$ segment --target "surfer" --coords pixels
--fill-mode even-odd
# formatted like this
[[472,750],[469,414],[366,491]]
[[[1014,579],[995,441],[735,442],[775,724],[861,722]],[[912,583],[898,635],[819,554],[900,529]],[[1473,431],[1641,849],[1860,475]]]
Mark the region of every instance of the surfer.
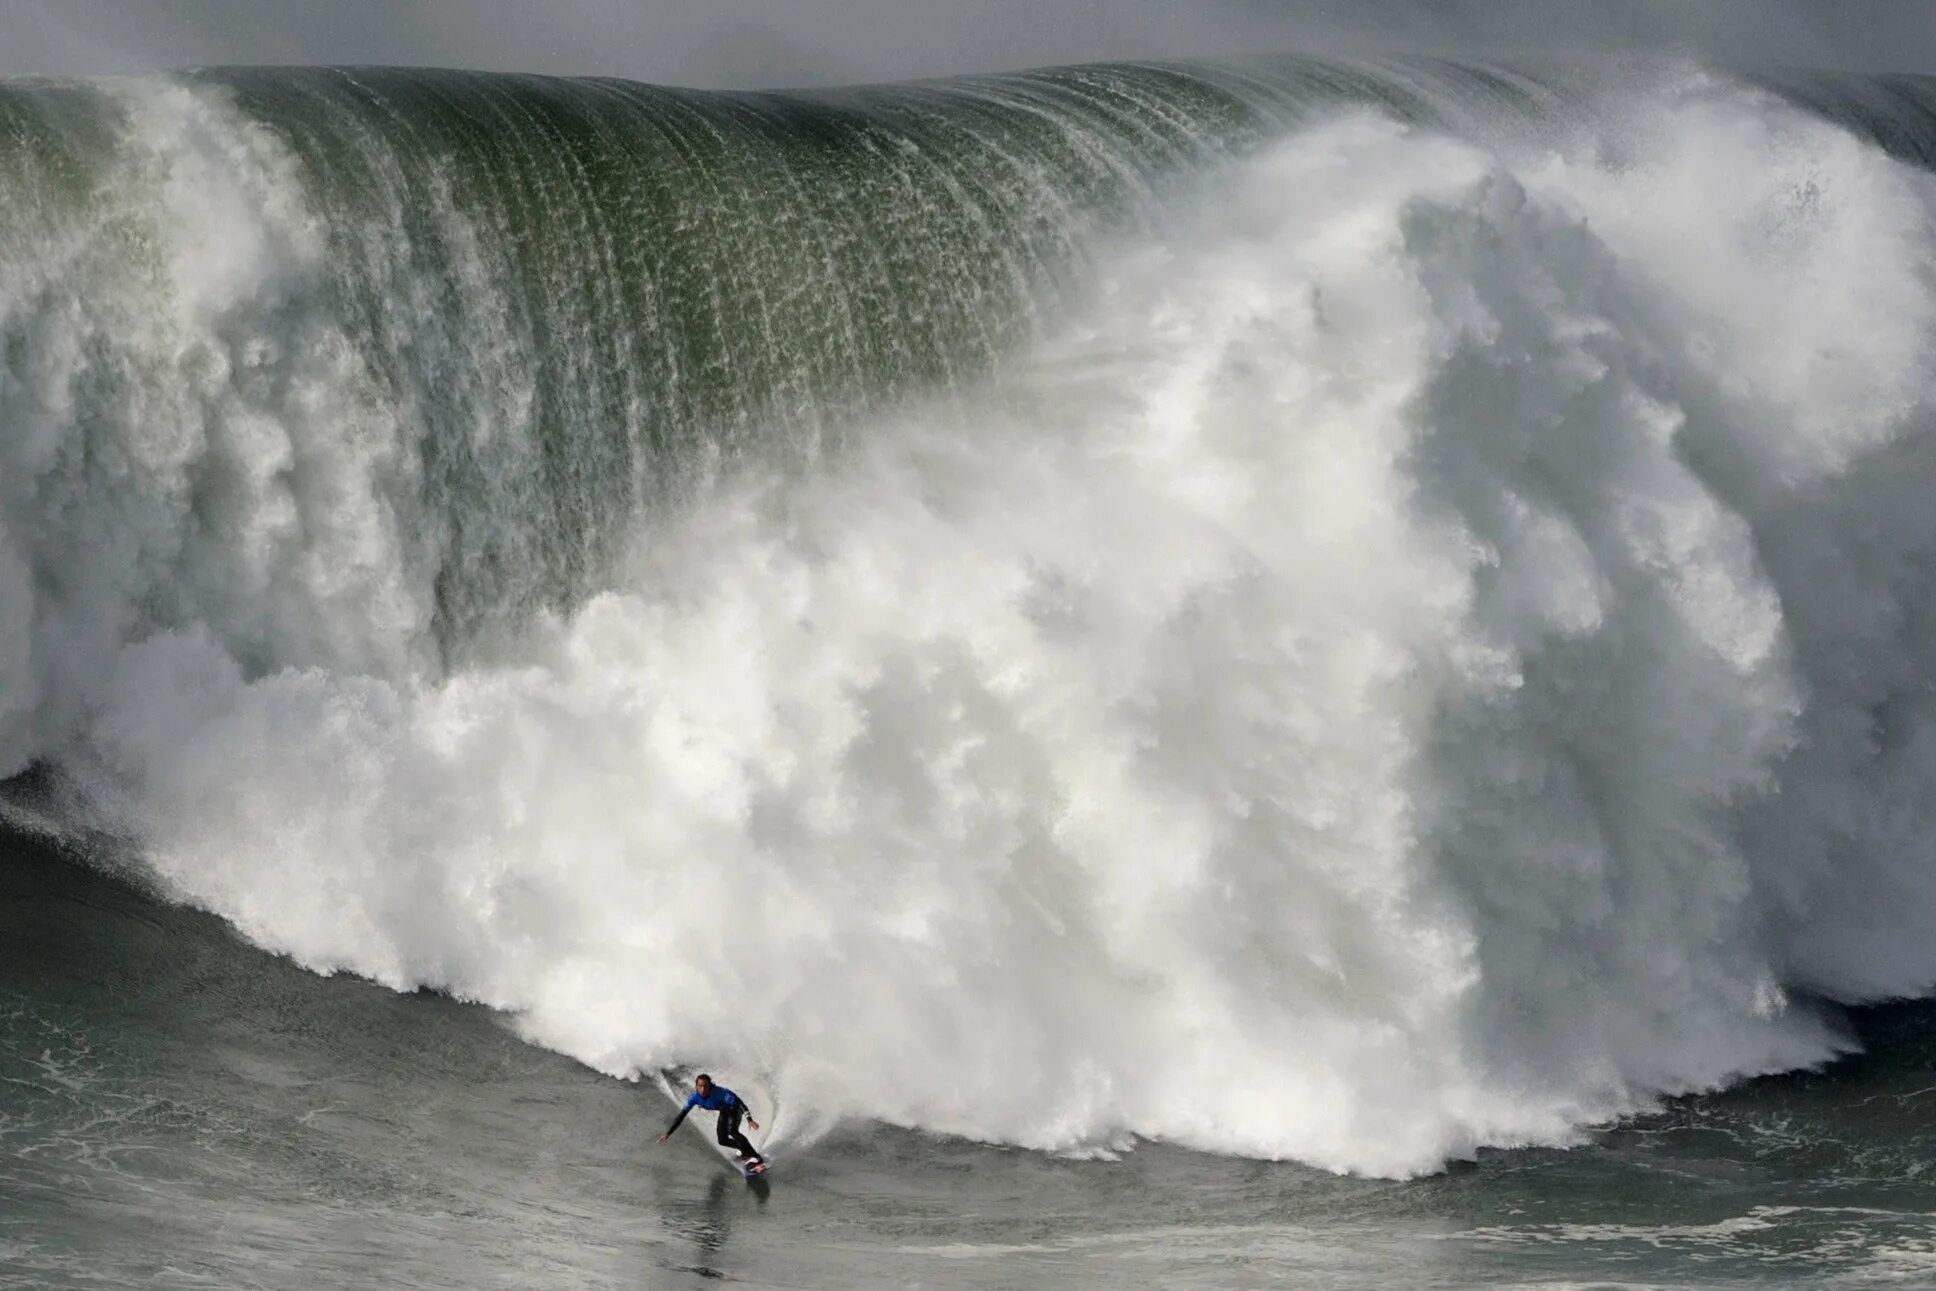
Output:
[[745,1103],[732,1090],[714,1083],[707,1073],[695,1076],[693,1093],[688,1095],[684,1105],[657,1142],[662,1143],[675,1131],[694,1107],[717,1112],[716,1140],[720,1145],[738,1152],[742,1161],[757,1169],[764,1167],[764,1160],[739,1129],[741,1118],[754,1130],[759,1129],[759,1123],[749,1115]]

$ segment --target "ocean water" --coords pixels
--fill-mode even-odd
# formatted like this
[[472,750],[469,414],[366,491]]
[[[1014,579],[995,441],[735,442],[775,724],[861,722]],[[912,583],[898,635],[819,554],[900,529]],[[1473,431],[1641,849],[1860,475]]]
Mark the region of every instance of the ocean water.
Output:
[[[1233,66],[1114,65],[807,94],[712,94],[629,84],[394,69],[244,69],[0,89],[0,1286],[867,1285],[1936,1285],[1927,1100],[1935,1088],[1936,766],[1935,423],[1936,88],[1915,77],[1749,76],[1695,67],[1280,59]],[[695,1131],[654,1147],[668,1104],[644,1076],[701,1065],[749,1096],[781,1164],[762,1188],[726,1174]]]
[[1416,1179],[1379,1179],[1148,1142],[1104,1159],[1079,1159],[856,1121],[836,1127],[807,1150],[778,1153],[769,1185],[755,1190],[724,1168],[695,1129],[655,1147],[671,1106],[644,1082],[622,1083],[520,1039],[491,1011],[428,992],[398,994],[345,975],[323,978],[244,945],[217,918],[161,902],[30,841],[13,842],[4,869],[0,1158],[0,1285],[26,1287],[698,1287],[716,1280],[757,1287],[1185,1286],[1642,1287],[1925,1286],[1936,1280],[1936,1010],[1909,1004],[1857,1013],[1848,1035],[1869,1050],[1818,1072],[1771,1076],[1592,1129],[1569,1146],[1491,1149]]

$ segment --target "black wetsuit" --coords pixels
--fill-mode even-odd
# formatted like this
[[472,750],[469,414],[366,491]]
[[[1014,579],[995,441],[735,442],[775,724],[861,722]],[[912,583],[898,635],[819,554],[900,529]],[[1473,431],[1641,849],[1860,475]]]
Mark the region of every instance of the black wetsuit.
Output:
[[756,1163],[764,1160],[738,1128],[746,1113],[746,1105],[732,1090],[713,1083],[704,1096],[694,1092],[688,1096],[685,1104],[666,1130],[668,1135],[675,1131],[695,1106],[717,1112],[716,1139],[721,1146],[734,1150],[744,1158]]

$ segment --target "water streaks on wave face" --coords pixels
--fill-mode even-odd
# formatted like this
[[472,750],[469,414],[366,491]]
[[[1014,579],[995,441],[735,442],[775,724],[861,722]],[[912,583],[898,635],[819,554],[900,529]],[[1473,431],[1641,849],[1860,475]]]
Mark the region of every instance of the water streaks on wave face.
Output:
[[1931,183],[1926,173],[1767,93],[1685,73],[1575,102],[1475,69],[1294,67],[1240,74],[1122,68],[792,99],[427,74],[253,73],[163,85],[19,91],[4,273],[6,472],[0,479],[0,754],[53,768],[76,819],[132,833],[173,889],[308,965],[445,988],[515,1013],[529,1036],[614,1072],[691,1059],[763,1073],[795,1107],[1065,1150],[1132,1136],[1400,1174],[1491,1142],[1555,1141],[1653,1094],[1822,1059],[1838,1042],[1802,991],[1861,999],[1930,984],[1928,557]]

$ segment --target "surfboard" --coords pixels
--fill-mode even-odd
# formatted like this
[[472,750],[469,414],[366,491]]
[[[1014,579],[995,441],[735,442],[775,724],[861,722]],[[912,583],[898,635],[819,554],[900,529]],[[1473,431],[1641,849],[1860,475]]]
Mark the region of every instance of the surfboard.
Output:
[[[743,1162],[738,1153],[718,1143],[710,1132],[706,1137],[706,1146],[732,1169],[750,1182],[766,1178],[770,1170],[773,1155],[768,1145],[773,1136],[773,1128],[778,1109],[773,1107],[768,1118],[761,1121],[764,1128],[760,1142],[755,1144],[765,1161],[759,1166],[750,1166]],[[684,1107],[687,1095],[691,1088],[691,1072],[678,1069],[662,1069],[651,1073],[652,1081],[675,1109]],[[717,1114],[696,1107],[687,1121],[699,1116],[716,1118]],[[738,1092],[735,1086],[722,1079],[721,1083]]]

